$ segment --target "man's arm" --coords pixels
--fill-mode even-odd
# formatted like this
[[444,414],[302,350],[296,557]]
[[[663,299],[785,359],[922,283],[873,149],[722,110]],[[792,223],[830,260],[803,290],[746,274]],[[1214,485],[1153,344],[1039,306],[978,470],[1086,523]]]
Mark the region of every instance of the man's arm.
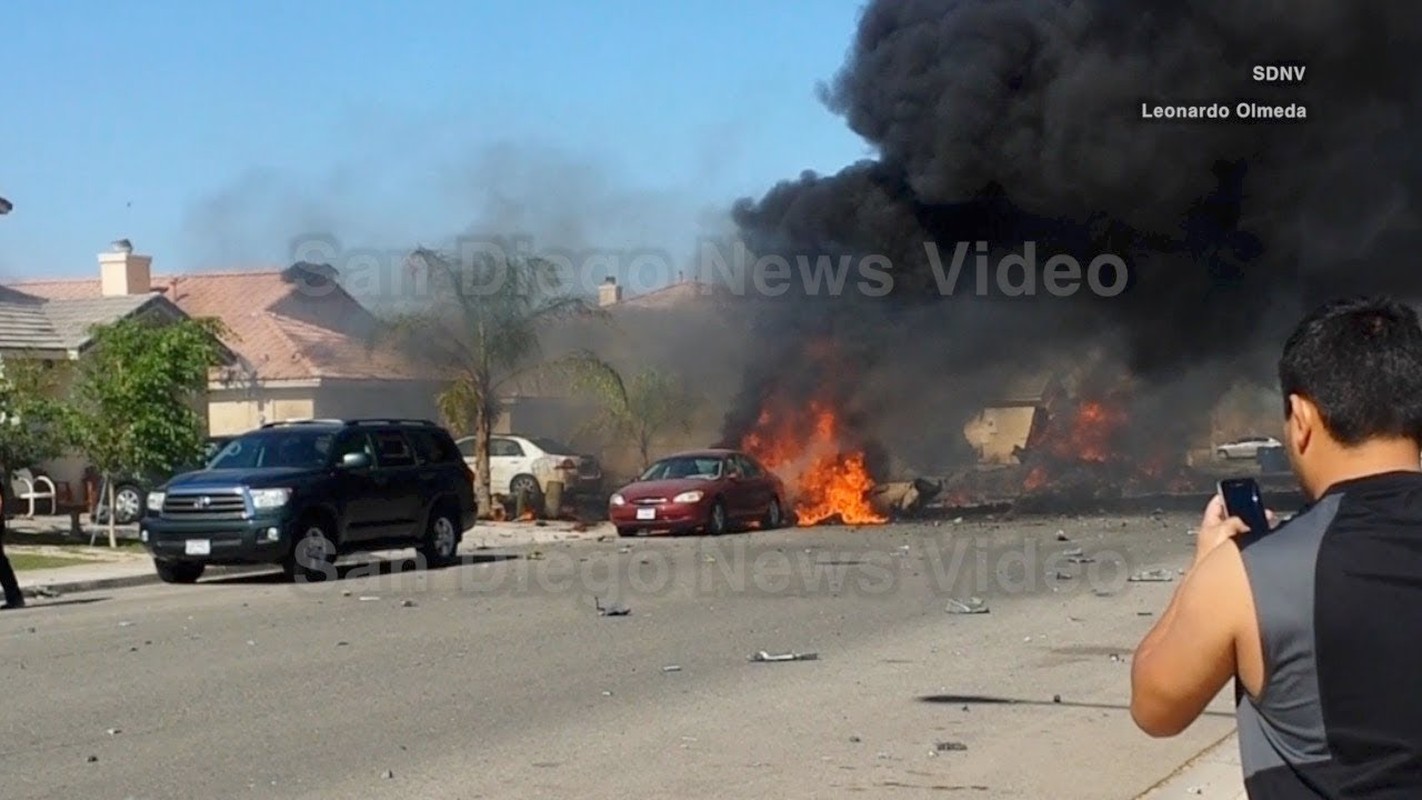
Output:
[[1236,645],[1242,626],[1242,616],[1250,606],[1247,581],[1238,547],[1232,545],[1212,547],[1187,574],[1163,616],[1138,647],[1133,661],[1131,713],[1136,724],[1149,735],[1157,737],[1175,736],[1191,725],[1236,673]]

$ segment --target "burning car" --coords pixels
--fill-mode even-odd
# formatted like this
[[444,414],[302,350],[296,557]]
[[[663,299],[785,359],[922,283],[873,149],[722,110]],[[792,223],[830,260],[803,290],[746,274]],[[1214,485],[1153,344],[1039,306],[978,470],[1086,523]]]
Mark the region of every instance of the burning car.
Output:
[[748,454],[726,448],[680,453],[655,461],[638,479],[612,495],[609,504],[609,517],[622,537],[653,531],[689,532],[701,530],[713,536],[757,522],[764,530],[785,525],[785,487],[781,479]]

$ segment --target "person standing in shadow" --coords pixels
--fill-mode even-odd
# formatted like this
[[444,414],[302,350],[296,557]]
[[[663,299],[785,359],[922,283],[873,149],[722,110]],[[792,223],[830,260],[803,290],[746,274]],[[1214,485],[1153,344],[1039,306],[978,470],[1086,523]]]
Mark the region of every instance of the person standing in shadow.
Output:
[[6,610],[23,608],[25,604],[23,594],[13,567],[4,551],[4,541],[6,534],[5,514],[3,498],[0,498],[0,589],[3,589],[4,605],[0,606],[0,610]]

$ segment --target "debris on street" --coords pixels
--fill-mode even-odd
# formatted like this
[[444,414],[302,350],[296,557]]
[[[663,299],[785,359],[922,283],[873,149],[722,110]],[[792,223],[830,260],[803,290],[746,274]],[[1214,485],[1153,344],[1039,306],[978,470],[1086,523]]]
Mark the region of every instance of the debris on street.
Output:
[[661,668],[664,673],[680,672],[682,668],[678,665],[668,665]]
[[1174,580],[1174,576],[1169,570],[1161,569],[1156,569],[1152,570],[1147,570],[1136,573],[1129,578],[1129,582],[1170,582]]
[[971,597],[964,600],[954,599],[950,599],[947,608],[947,612],[951,614],[984,614],[989,613],[989,607],[983,599],[976,597]]
[[939,753],[952,752],[962,752],[968,749],[966,745],[960,742],[952,741],[943,741],[935,743],[935,751]]
[[601,617],[613,617],[626,616],[630,614],[630,609],[624,606],[615,603],[610,605],[604,606],[598,597],[594,597],[595,607]]
[[813,652],[807,653],[797,653],[771,654],[765,651],[759,651],[749,657],[749,661],[758,663],[775,662],[806,661],[812,661],[820,659],[818,654]]

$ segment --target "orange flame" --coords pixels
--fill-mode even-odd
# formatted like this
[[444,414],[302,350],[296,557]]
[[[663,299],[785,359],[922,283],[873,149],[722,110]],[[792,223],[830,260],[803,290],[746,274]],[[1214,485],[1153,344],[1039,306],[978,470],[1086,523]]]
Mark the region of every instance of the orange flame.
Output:
[[812,403],[808,417],[814,423],[811,430],[803,431],[805,418],[776,416],[768,408],[762,410],[754,430],[743,438],[741,448],[759,460],[784,480],[791,494],[799,526],[812,526],[836,517],[846,524],[881,524],[888,518],[876,512],[867,497],[874,486],[862,452],[844,452],[841,448],[838,419],[834,411],[818,403]]

